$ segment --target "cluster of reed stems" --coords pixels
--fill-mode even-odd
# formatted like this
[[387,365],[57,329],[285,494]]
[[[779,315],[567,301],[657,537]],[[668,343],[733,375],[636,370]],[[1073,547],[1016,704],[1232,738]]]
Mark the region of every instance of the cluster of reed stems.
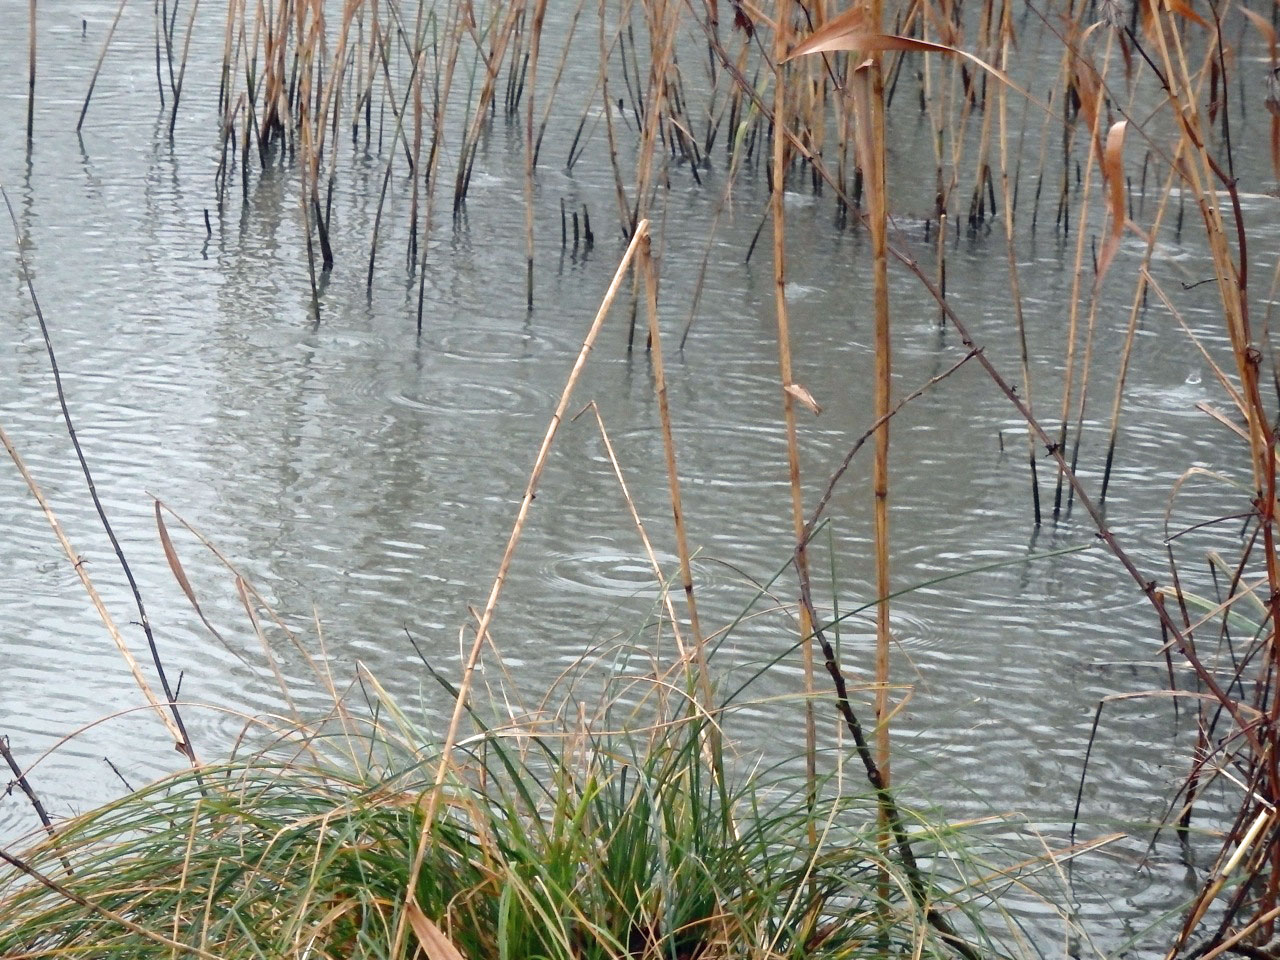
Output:
[[[1221,848],[1168,953],[1211,956],[1268,942],[1280,917],[1280,698],[1275,628],[1280,582],[1276,551],[1276,413],[1280,385],[1269,327],[1280,262],[1264,295],[1256,281],[1241,176],[1261,174],[1240,162],[1240,128],[1268,128],[1270,174],[1280,178],[1280,101],[1274,4],[1156,0],[1018,4],[1014,0],[778,1],[625,0],[551,7],[545,0],[466,2],[235,0],[226,6],[219,92],[218,207],[251,194],[255,171],[277,164],[293,168],[317,316],[326,275],[351,256],[332,231],[332,198],[349,155],[373,152],[384,164],[377,213],[359,261],[372,286],[392,185],[407,183],[405,268],[419,280],[418,327],[436,206],[464,207],[486,131],[501,114],[522,127],[526,300],[537,305],[539,167],[607,163],[617,200],[617,230],[628,246],[573,372],[577,377],[614,299],[629,293],[647,312],[685,605],[667,616],[695,685],[689,695],[711,712],[712,687],[695,599],[657,327],[662,234],[648,226],[677,170],[721,194],[721,210],[748,172],[763,171],[769,190],[760,226],[770,228],[782,424],[787,436],[797,647],[803,659],[807,795],[818,803],[817,662],[822,660],[880,807],[882,851],[910,874],[910,846],[895,826],[888,739],[893,712],[889,442],[893,400],[891,273],[922,286],[959,337],[957,362],[978,365],[1026,426],[1030,526],[1083,514],[1151,610],[1173,686],[1175,658],[1191,672],[1192,685],[1164,692],[1193,705],[1199,734],[1187,779],[1170,805],[1169,824],[1188,844],[1198,799],[1214,781],[1238,795],[1238,817],[1217,836]],[[1221,387],[1231,412],[1205,411],[1238,437],[1249,491],[1232,517],[1246,522],[1233,560],[1214,553],[1208,566],[1218,593],[1207,599],[1185,587],[1175,530],[1167,540],[1168,575],[1161,583],[1114,532],[1103,508],[1123,451],[1126,393],[1141,327],[1158,316],[1186,330]],[[873,420],[809,513],[800,468],[803,431],[797,408],[821,409],[795,374],[788,302],[786,192],[798,189],[829,195],[835,228],[867,232],[870,294],[859,312],[874,330]],[[811,597],[808,552],[835,484],[865,440],[873,445],[871,509],[877,633],[870,691],[874,720],[865,736]],[[1057,378],[1036,373],[1024,310],[1019,247],[1039,230],[1062,240],[1072,261]],[[989,351],[948,297],[947,257],[961,231],[982,239],[1002,230],[1009,294]],[[550,424],[495,584],[477,624],[423,822],[436,822],[489,627],[548,452],[568,408],[573,377]],[[1226,353],[1203,345],[1158,259],[1160,244],[1193,236],[1205,246]],[[175,124],[197,6],[192,1],[184,35],[173,6],[156,4],[156,75]],[[935,175],[925,191],[887,175],[897,116],[928,129]],[[597,67],[568,146],[547,143],[566,73],[586,59]],[[904,236],[893,219],[900,210],[924,212],[925,244]],[[1110,395],[1105,435],[1089,435],[1100,389]],[[1124,332],[1120,356],[1098,356],[1101,329]],[[1128,310],[1115,322],[1107,304],[1126,284]],[[32,2],[30,102],[35,103],[35,6]],[[394,941],[402,946],[413,922],[406,912],[398,918]],[[934,924],[944,944],[963,952],[963,938]],[[431,847],[424,827],[413,858],[421,867]]]

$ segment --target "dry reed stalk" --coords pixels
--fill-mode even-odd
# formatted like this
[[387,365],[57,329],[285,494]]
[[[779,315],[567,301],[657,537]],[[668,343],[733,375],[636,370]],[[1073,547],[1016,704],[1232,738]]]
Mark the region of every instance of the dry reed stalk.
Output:
[[[796,421],[786,284],[785,204],[784,199],[787,166],[788,122],[788,92],[784,61],[789,52],[790,25],[794,12],[793,0],[780,0],[774,42],[774,80],[773,141],[770,205],[773,232],[772,243],[774,293],[780,379],[788,457],[788,477],[795,548],[795,562],[801,582],[806,581],[808,574],[804,509]],[[803,661],[805,702],[805,749],[807,788],[811,798],[816,794],[816,738],[813,637],[813,624],[809,610],[802,605],[799,625]],[[816,843],[816,832],[812,822],[809,827],[811,843]]]
[[424,113],[422,92],[425,61],[425,51],[418,49],[415,54],[409,87],[413,102],[412,158],[410,168],[412,184],[408,218],[409,222],[409,240],[406,255],[407,262],[411,267],[416,260],[416,248],[418,241],[418,212],[420,187],[424,179],[420,176]]
[[[1094,170],[1097,153],[1094,148],[1098,138],[1105,92],[1105,86],[1096,80],[1097,73],[1091,65],[1079,59],[1076,65],[1076,81],[1079,86],[1084,76],[1093,81],[1081,93],[1081,111],[1086,113],[1090,123],[1078,220],[1071,288],[1068,307],[1067,346],[1064,361],[1064,375],[1057,446],[1065,451],[1067,444],[1071,401],[1074,395],[1080,300],[1084,271],[1084,258]],[[1060,515],[1065,483],[1064,473],[1059,469],[1056,483],[1053,514],[1055,521]],[[1090,97],[1092,102],[1085,105]]]
[[[985,75],[981,80],[982,92],[979,107],[982,119],[977,152],[974,165],[974,182],[970,200],[969,222],[971,229],[985,224],[987,195],[991,182],[989,155],[993,115],[996,111],[989,110],[987,82]],[[997,58],[997,51],[1002,48],[992,36],[992,27],[994,18],[992,0],[984,0],[981,18],[983,45],[983,58],[994,63]]]
[[1131,302],[1125,340],[1122,350],[1111,412],[1111,423],[1099,497],[1100,503],[1105,503],[1116,450],[1125,386],[1135,340],[1139,316],[1146,299],[1150,266],[1156,247],[1156,241],[1172,192],[1173,183],[1177,176],[1176,168],[1181,161],[1183,145],[1179,144],[1160,197],[1152,224],[1148,231],[1148,240],[1139,270],[1139,277]]
[[[1110,126],[1104,148],[1100,130],[1102,119],[1100,115],[1095,122],[1098,132],[1092,140],[1093,148],[1099,150],[1097,160],[1110,217],[1110,229],[1102,247],[1101,255],[1095,257],[1089,300],[1089,311],[1085,337],[1085,348],[1079,380],[1079,393],[1070,462],[1074,471],[1077,467],[1090,381],[1097,318],[1102,285],[1125,229],[1126,217],[1126,189],[1123,161],[1123,147],[1127,121],[1120,121]],[[1105,78],[1110,59],[1114,34],[1109,32],[1101,76]],[[1082,237],[1085,212],[1081,210],[1081,233]],[[1072,493],[1068,491],[1068,511],[1072,501]],[[1088,202],[1087,195],[1082,201],[1082,205]]]
[[640,142],[638,146],[635,177],[635,197],[630,219],[633,224],[648,217],[654,179],[654,163],[663,122],[669,107],[667,74],[672,68],[681,5],[663,0],[646,0],[644,7],[648,20],[651,49],[649,71],[643,110],[643,122]]
[[537,73],[543,24],[548,0],[535,0],[533,20],[530,30],[529,53],[529,82],[528,107],[526,115],[524,181],[525,207],[526,283],[527,309],[532,310],[534,303],[534,178],[536,159],[534,140],[534,119],[537,97]]
[[[246,0],[232,0],[228,3],[224,24],[223,52],[220,74],[218,108],[224,112],[229,109],[232,91],[234,65],[232,60],[233,56],[234,39],[239,33],[236,28],[238,20],[243,19],[243,6]],[[159,80],[158,63],[159,47],[157,34],[156,54],[157,58],[157,77]]]
[[199,0],[192,0],[178,73],[177,81],[173,88],[173,99],[169,127],[169,137],[173,136],[187,65],[191,41],[194,31],[195,20],[199,5]]
[[485,66],[485,77],[471,122],[459,149],[460,164],[455,183],[454,207],[456,211],[465,200],[482,129],[487,121],[486,117],[492,104],[501,67],[507,53],[507,47],[514,36],[522,14],[525,0],[521,0],[509,9],[500,29],[494,31],[490,26],[490,31],[493,35],[488,53],[484,53],[473,25],[467,20],[466,25],[475,38]]
[[31,494],[39,506],[70,563],[75,571],[114,644],[124,660],[137,686],[174,741],[176,749],[189,758],[194,766],[196,762],[179,727],[169,715],[163,702],[156,697],[87,571],[86,559],[75,551],[62,526],[40,487],[30,472],[4,428],[0,424],[0,443],[6,450]]
[[97,80],[110,44],[124,9],[127,0],[121,0],[111,23],[99,54],[79,117],[76,127],[77,133],[81,130]]
[[[875,571],[877,595],[877,633],[875,665],[877,762],[886,786],[890,785],[889,687],[891,634],[889,597],[891,593],[888,505],[889,487],[889,424],[887,418],[891,405],[892,373],[887,254],[888,214],[885,151],[884,89],[880,54],[873,54],[854,76],[863,80],[855,86],[855,102],[862,108],[859,117],[859,150],[868,196],[868,216],[872,242],[875,363],[875,416],[884,420],[876,432],[873,469]],[[873,31],[879,32],[883,19],[882,0],[869,0],[868,23]]]
[[[177,749],[185,755],[195,768],[199,764],[168,680],[142,596],[131,567],[99,496],[93,476],[79,439],[67,400],[59,365],[47,323],[37,295],[29,266],[21,248],[21,233],[13,207],[4,185],[0,181],[0,198],[4,204],[18,244],[17,255],[24,283],[34,311],[49,363],[61,416],[101,527],[106,535],[130,590],[138,618],[138,624],[143,632],[169,707],[172,728],[176,731]],[[18,462],[16,450],[10,448],[11,456]],[[165,717],[166,724],[170,724],[170,717]],[[52,513],[47,511],[46,515],[52,518]]]
[[694,659],[696,653],[685,644],[680,628],[680,622],[671,599],[661,567],[627,484],[598,407],[594,400],[588,404],[597,422],[604,448],[632,520],[636,528],[657,583],[661,584],[661,599],[672,627],[672,634],[681,660],[687,662]]
[[[455,24],[449,35],[446,52],[442,87],[439,69],[435,72],[432,121],[433,127],[432,143],[428,155],[425,176],[427,191],[421,252],[418,268],[419,280],[416,326],[418,335],[422,333],[426,286],[426,261],[435,205],[438,163],[443,152],[441,145],[445,127],[445,118],[465,26],[464,11],[460,8],[455,14]],[[368,283],[372,284],[372,254]]]
[[657,305],[658,291],[658,277],[652,253],[651,237],[647,233],[641,242],[638,268],[643,274],[648,325],[649,355],[653,369],[654,387],[662,433],[669,492],[682,581],[692,634],[693,658],[697,671],[697,680],[704,709],[710,713],[714,706],[704,639],[698,616],[684,516],[666,383]]
[[[298,198],[304,236],[311,295],[312,312],[317,323],[320,319],[320,295],[315,260],[311,197],[313,189],[315,167],[311,118],[311,107],[308,94],[310,90],[312,46],[309,39],[303,40],[303,23],[297,23],[299,41],[298,57],[301,68],[300,94],[297,105],[297,130],[302,139],[299,161],[300,189]],[[299,14],[300,21],[303,15],[300,7]]]
[[[159,0],[153,0],[153,34],[155,75],[161,110],[165,108],[165,99],[160,54],[162,26]],[[231,20],[231,11],[235,5],[229,5],[228,16],[228,25]]]
[[[1007,112],[1007,87],[1001,83],[997,91],[999,157],[1007,259],[1009,269],[1010,297],[1013,308],[1021,366],[1023,394],[1028,410],[1034,411],[1032,383],[1015,242],[1014,205],[1009,173]],[[1028,454],[1034,521],[1038,527],[1042,520],[1034,431],[1027,425]],[[1010,0],[1003,0],[1001,23],[1002,44],[999,62],[1002,69],[1008,70],[1010,49],[1014,38]]]
[[[546,102],[534,141],[533,156],[535,166],[539,158],[543,139],[550,120],[552,109],[555,103],[563,75],[573,48],[573,42],[577,28],[586,0],[578,0],[568,28],[562,52],[546,98]],[[594,101],[595,87],[585,99],[588,104]],[[572,163],[566,163],[567,168]]]
[[[648,222],[641,222],[637,227],[584,339],[540,446],[493,584],[477,624],[473,641],[464,664],[463,675],[457,686],[455,704],[441,749],[435,778],[426,802],[423,823],[410,872],[410,881],[404,895],[405,903],[415,902],[416,881],[421,870],[445,783],[452,768],[452,753],[457,744],[462,717],[467,709],[469,695],[483,648],[488,639],[488,632],[516,549],[520,541],[541,476],[580,375],[619,290],[648,230]],[[396,930],[391,954],[399,955],[403,949],[406,930],[406,913],[402,912]]]
[[[44,805],[30,784],[22,768],[17,762],[12,752],[8,737],[0,734],[0,755],[6,762],[14,778],[9,784],[5,792],[9,793],[15,784],[26,796],[46,833],[56,844],[57,833]],[[68,876],[73,874],[71,864],[65,856],[60,856],[61,861]]]
[[613,43],[606,48],[605,38],[606,16],[606,0],[600,0],[598,8],[599,27],[598,36],[598,44],[600,63],[600,78],[610,163],[614,179],[615,195],[618,205],[620,222],[624,235],[629,234],[634,227],[634,223],[630,218],[630,207],[626,194],[618,157],[618,146],[613,124],[613,106],[608,84],[608,63],[614,46],[618,40],[619,34],[615,34]]
[[33,135],[34,113],[34,102],[36,83],[36,57],[37,43],[36,26],[37,0],[29,0],[28,9],[28,93],[26,134],[28,147],[31,143]]

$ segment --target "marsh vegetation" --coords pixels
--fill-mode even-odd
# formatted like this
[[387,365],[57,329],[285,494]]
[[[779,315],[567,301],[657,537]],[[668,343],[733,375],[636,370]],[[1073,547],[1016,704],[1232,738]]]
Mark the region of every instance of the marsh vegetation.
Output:
[[[3,502],[52,526],[48,543],[104,624],[142,706],[124,709],[166,740],[188,768],[64,821],[40,804],[40,765],[89,731],[47,750],[5,746],[15,781],[43,830],[0,853],[0,952],[12,956],[679,958],[1003,955],[1161,950],[1169,957],[1266,956],[1280,914],[1275,412],[1280,371],[1270,337],[1279,276],[1280,68],[1273,3],[826,0],[236,0],[128,5],[79,23],[84,63],[67,66],[50,98],[40,72],[41,42],[69,25],[31,2],[26,57],[2,65],[22,80],[26,178],[9,209],[16,237],[17,370],[35,387],[3,393],[40,457],[24,461],[22,429],[0,434],[17,472]],[[360,568],[363,533],[345,533],[329,585],[363,602],[334,641],[318,608],[289,601],[317,544],[312,533],[264,540],[273,562],[187,518],[183,484],[123,508],[94,481],[95,432],[129,415],[79,403],[87,363],[118,357],[83,331],[59,366],[77,296],[42,282],[61,259],[31,238],[46,164],[42,141],[78,134],[79,170],[96,200],[128,169],[118,158],[104,178],[93,158],[112,148],[98,113],[150,104],[148,220],[158,283],[194,276],[160,266],[175,248],[213,264],[218,322],[161,369],[145,368],[147,390],[189,378],[218,392],[248,369],[231,428],[222,412],[159,420],[178,451],[206,428],[218,445],[277,425],[285,455],[268,466],[286,476],[250,505],[269,512],[288,500],[290,515],[310,528],[355,496],[371,537],[395,549]],[[600,530],[627,548],[599,582],[553,590],[556,544],[540,525],[581,540],[574,577]],[[951,609],[975,642],[949,661],[907,643],[920,597]],[[234,692],[252,676],[255,702],[182,696],[195,644],[229,653],[221,668]],[[968,708],[920,708],[954,685],[958,703],[983,702],[1037,727],[1038,741],[986,738]],[[1093,928],[1115,872],[1087,875],[1098,857],[1146,888],[1143,871],[1164,863],[1157,893]],[[953,819],[929,770],[991,768],[970,785],[987,813]],[[86,536],[104,531],[110,547],[86,564],[42,482],[48,466]],[[342,389],[385,395],[400,413],[368,420],[348,447]],[[305,330],[306,368],[277,404],[280,327]],[[360,634],[394,596],[407,601],[377,623],[432,626],[426,649],[396,628],[362,639],[396,651],[372,667]],[[61,473],[30,407],[55,402],[74,450]],[[482,603],[477,573],[423,577],[434,551],[497,565]],[[459,505],[429,538],[406,519],[425,498]],[[258,474],[242,459],[222,475],[216,520]],[[1038,757],[1062,765],[1035,817],[1019,807],[1039,776]],[[445,445],[430,474],[409,463],[388,486],[377,464]],[[1140,776],[1128,769],[1125,723],[1145,710],[1140,750],[1154,760]],[[555,387],[532,392],[517,361],[538,353]],[[126,317],[150,276],[112,276]],[[153,633],[144,600],[165,595],[181,612]],[[105,406],[129,407],[128,378],[106,371]],[[1098,624],[1110,646],[1070,646],[1082,625]],[[1024,588],[1042,569],[1056,578],[1058,597]],[[125,255],[99,236],[90,264]],[[1042,664],[1039,688],[1005,665]],[[1139,810],[1107,798],[1112,787],[1143,796]],[[551,479],[567,460],[582,464],[573,482]],[[335,354],[369,360],[334,373]]]

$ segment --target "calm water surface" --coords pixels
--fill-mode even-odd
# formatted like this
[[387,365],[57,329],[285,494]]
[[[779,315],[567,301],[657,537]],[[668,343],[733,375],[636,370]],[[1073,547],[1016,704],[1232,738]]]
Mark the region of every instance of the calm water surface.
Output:
[[[336,671],[362,663],[410,702],[429,684],[404,635],[411,631],[440,670],[457,671],[459,630],[486,595],[537,448],[571,362],[622,251],[608,164],[585,160],[569,175],[562,165],[581,102],[552,123],[538,176],[537,308],[525,311],[521,126],[497,120],[486,137],[464,214],[439,217],[428,250],[424,334],[414,337],[417,282],[402,266],[409,186],[400,170],[389,196],[382,264],[370,297],[362,284],[383,160],[343,153],[334,217],[338,264],[313,322],[294,184],[288,172],[269,172],[215,209],[217,10],[208,12],[209,43],[197,40],[174,139],[156,105],[149,12],[127,10],[80,140],[74,120],[115,3],[42,4],[37,138],[26,152],[24,44],[0,48],[0,161],[86,454],[141,585],[171,675],[181,672],[191,736],[205,758],[226,750],[249,714],[281,709],[229,574],[184,535],[179,548],[226,649],[203,628],[171,577],[154,529],[153,495],[205,532],[313,644],[318,620]],[[1010,813],[1016,825],[1063,836],[1094,711],[1102,696],[1161,686],[1160,634],[1145,602],[1112,559],[1099,548],[923,587],[895,602],[896,674],[912,694],[897,726],[897,774],[909,793],[956,817]],[[704,621],[727,623],[787,559],[790,524],[768,250],[743,263],[766,200],[763,174],[746,172],[718,226],[688,344],[676,351],[725,182],[721,152],[699,185],[678,168],[659,204],[668,376]],[[177,767],[160,725],[139,711],[87,726],[141,700],[17,471],[0,467],[0,729],[26,763],[80,731],[37,764],[31,780],[58,817],[85,809],[123,790],[104,757],[135,783]],[[1014,411],[973,364],[903,411],[892,427],[893,578],[902,586],[1092,540],[1080,516],[1033,529],[1023,431]],[[593,420],[567,423],[552,457],[493,632],[517,683],[534,698],[591,643],[632,634],[651,608],[655,588]],[[830,200],[789,195],[792,318],[798,378],[825,407],[819,418],[800,412],[808,502],[872,417],[869,282],[865,236],[833,228]],[[1163,515],[1173,483],[1193,464],[1245,478],[1242,448],[1195,406],[1220,399],[1210,371],[1170,317],[1152,306],[1139,332],[1107,518],[1152,575],[1161,574]],[[0,414],[122,624],[137,618],[85,494],[58,410],[46,355],[6,227],[0,247]],[[1092,833],[1157,818],[1186,768],[1187,717],[1177,726],[1167,701],[1131,701],[1108,708],[1083,805]],[[655,403],[645,354],[626,350],[627,304],[604,329],[574,404],[597,402],[664,564],[675,567]],[[1184,897],[1187,869],[1168,839],[1143,863],[1146,833],[1083,866],[1076,894],[1085,924],[1110,948]],[[1074,241],[1045,228],[1019,246],[1036,402],[1046,413],[1058,404]],[[1019,380],[1002,235],[997,231],[956,235],[948,249],[952,302],[1011,379]],[[838,491],[817,563],[846,610],[871,598],[869,448]],[[896,390],[906,393],[963,355],[924,291],[900,270],[893,283]],[[1101,306],[1081,473],[1096,491],[1131,283],[1110,283]],[[893,131],[900,242],[924,260],[932,255],[916,213],[929,210],[932,164],[925,123],[904,110]],[[1225,357],[1211,284],[1183,293],[1178,283],[1209,275],[1191,229],[1162,246],[1159,274],[1210,349]],[[721,651],[723,670],[746,671],[792,642],[793,625],[780,612],[745,622]],[[748,706],[734,729],[745,753],[801,749],[800,709]],[[1175,501],[1171,529],[1245,509],[1230,487],[1193,479]],[[1280,241],[1271,183],[1257,175],[1245,203],[1260,259]],[[1236,524],[1182,538],[1187,580],[1205,593],[1205,550],[1238,548]],[[597,245],[587,253],[560,250],[559,201],[590,208]],[[867,677],[874,627],[854,621],[841,638],[852,673]],[[1032,901],[1022,911],[1045,952],[1061,951],[1062,930]],[[760,700],[800,689],[793,657],[757,685]],[[0,837],[34,825],[17,795],[0,799]],[[0,24],[23,36],[25,11],[9,3]],[[1131,278],[1137,247],[1125,251],[1112,276]],[[324,698],[299,681],[302,704],[321,709]],[[289,675],[304,676],[298,657],[280,651]]]

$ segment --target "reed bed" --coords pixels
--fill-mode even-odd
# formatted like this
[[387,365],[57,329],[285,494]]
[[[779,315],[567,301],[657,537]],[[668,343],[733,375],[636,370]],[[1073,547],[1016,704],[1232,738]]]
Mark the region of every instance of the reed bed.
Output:
[[[1242,184],[1260,195],[1280,178],[1280,100],[1274,3],[1140,1],[1041,5],[1003,0],[869,3],[628,0],[575,7],[552,32],[546,0],[227,3],[218,102],[218,205],[248,196],[257,170],[292,168],[318,318],[325,274],[356,264],[371,287],[383,240],[382,209],[392,185],[407,184],[404,270],[423,286],[438,206],[464,210],[485,131],[504,118],[522,127],[527,305],[538,305],[536,224],[554,201],[538,192],[539,167],[606,164],[617,201],[616,232],[628,246],[594,332],[617,296],[646,311],[685,596],[683,637],[679,710],[664,702],[638,748],[633,734],[603,737],[563,724],[551,749],[534,726],[463,736],[472,677],[539,474],[531,478],[502,568],[474,634],[448,734],[436,748],[419,730],[393,750],[428,761],[387,763],[374,775],[260,759],[211,774],[202,794],[188,775],[145,795],[164,815],[124,801],[118,842],[129,865],[132,830],[157,837],[156,861],[184,871],[193,825],[210,824],[210,851],[248,844],[274,867],[262,875],[247,861],[223,884],[230,852],[199,864],[147,921],[172,925],[142,947],[173,952],[175,940],[229,956],[257,948],[202,906],[214,890],[234,891],[246,912],[225,914],[292,957],[313,932],[320,951],[377,942],[398,956],[412,933],[430,957],[435,928],[473,956],[840,956],[915,950],[968,955],[973,922],[954,925],[931,875],[913,867],[913,840],[890,778],[889,722],[896,709],[891,663],[890,419],[911,396],[894,403],[890,275],[921,285],[956,338],[957,362],[979,367],[1027,428],[1027,525],[1087,523],[1150,610],[1154,656],[1167,660],[1170,689],[1140,692],[1193,712],[1199,739],[1184,782],[1169,802],[1167,825],[1189,848],[1212,844],[1214,861],[1168,942],[1168,958],[1260,951],[1280,919],[1280,659],[1274,639],[1280,580],[1276,546],[1276,422],[1280,380],[1269,331],[1275,283],[1264,293],[1256,268],[1276,255],[1253,249]],[[675,174],[727,198],[759,175],[769,194],[757,237],[769,226],[782,420],[787,433],[796,654],[804,659],[807,782],[782,822],[742,814],[766,806],[759,786],[726,780],[702,628],[698,621],[660,355],[661,217]],[[1170,524],[1165,574],[1145,569],[1105,513],[1114,464],[1125,457],[1126,386],[1141,326],[1172,321],[1197,343],[1222,390],[1223,406],[1205,409],[1249,477],[1226,519],[1244,527],[1226,555],[1187,559]],[[836,230],[865,232],[872,297],[857,308],[874,326],[875,382],[850,387],[869,397],[873,422],[807,512],[797,408],[821,409],[794,373],[788,306],[787,192],[824,196]],[[864,441],[871,442],[877,637],[870,736],[862,728],[812,593],[808,554],[835,485]],[[578,889],[566,857],[593,863],[591,884],[613,871],[607,839],[663,818],[684,838],[693,812],[762,877],[787,877],[784,887],[751,888],[734,865],[688,867],[645,853],[645,882]],[[56,857],[70,857],[76,876],[99,877],[93,818],[42,846],[13,896],[40,916],[77,916],[64,935],[80,936],[140,907],[136,894],[108,885],[80,902],[60,892]],[[1039,233],[1071,250],[1060,362],[1048,377],[1029,363],[1018,250]],[[815,718],[821,662],[833,683],[843,728],[854,742],[876,825],[831,841],[831,774],[820,771]],[[980,239],[1001,230],[1009,296],[994,320],[964,316],[949,296],[947,258],[961,232]],[[1160,263],[1160,244],[1192,235],[1202,244],[1225,350],[1205,347],[1181,314],[1184,298]],[[364,249],[343,247],[332,228],[331,198],[351,157],[372,152],[383,166],[377,221]],[[188,46],[199,21],[161,3],[155,9],[157,93],[177,123]],[[897,127],[925,123],[935,159],[932,183],[900,182],[888,163]],[[565,143],[545,140],[567,70],[591,89]],[[1235,796],[1236,819],[1196,835],[1197,800],[1212,788]],[[1266,128],[1270,179],[1241,160],[1240,131]],[[816,872],[833,850],[839,873],[864,857],[872,880],[855,890]],[[389,895],[364,890],[367,852],[390,869]],[[596,824],[589,850],[556,831],[577,816]],[[1098,356],[1100,324],[1126,331],[1120,357]],[[282,916],[276,889],[293,889],[319,912]],[[898,211],[923,211],[924,245],[900,228]],[[668,800],[641,780],[670,773],[680,788]],[[567,408],[572,377],[538,456],[541,465]],[[245,796],[279,812],[259,831]],[[324,823],[318,836],[293,839],[286,822]],[[1099,392],[1110,399],[1105,432],[1092,427]],[[1206,571],[1212,596],[1191,587],[1188,564]],[[1169,500],[1208,471],[1191,463]],[[1105,300],[1123,291],[1129,308],[1117,319]],[[314,864],[338,864],[344,887]],[[36,97],[34,28],[29,82]]]

